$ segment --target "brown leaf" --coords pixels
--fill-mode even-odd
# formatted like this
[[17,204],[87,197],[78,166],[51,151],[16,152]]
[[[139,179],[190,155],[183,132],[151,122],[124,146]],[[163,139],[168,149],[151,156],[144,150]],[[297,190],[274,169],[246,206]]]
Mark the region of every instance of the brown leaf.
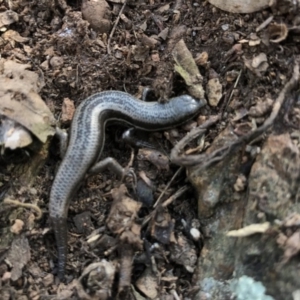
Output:
[[55,131],[51,125],[55,125],[55,120],[53,115],[45,103],[38,94],[44,83],[35,72],[25,70],[31,66],[16,63],[12,61],[2,59],[0,62],[0,96],[1,100],[0,105],[0,113],[8,118],[13,120],[23,126],[36,136],[42,143],[46,142],[49,136],[54,135]]

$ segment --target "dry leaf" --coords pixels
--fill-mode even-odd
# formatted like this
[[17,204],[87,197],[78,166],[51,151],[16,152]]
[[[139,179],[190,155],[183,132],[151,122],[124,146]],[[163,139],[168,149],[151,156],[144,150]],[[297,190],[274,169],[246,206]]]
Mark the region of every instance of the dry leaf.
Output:
[[208,2],[225,11],[227,11],[233,13],[250,13],[262,10],[268,7],[270,1],[268,0],[242,0],[244,1],[238,0],[225,1],[223,0],[208,0]]
[[[14,42],[24,43],[28,41],[29,39],[30,38],[21,37],[19,33],[13,30],[9,30],[5,32],[2,36],[3,39],[11,42],[13,41]],[[14,43],[13,44],[14,46]]]
[[260,53],[258,56],[254,57],[251,64],[254,69],[255,67],[255,69],[260,67],[264,62],[267,62],[267,57],[265,53]]
[[267,61],[267,57],[265,53],[261,53],[255,57],[251,60],[246,59],[244,60],[245,64],[245,66],[249,69],[255,74],[259,77],[261,77],[263,73],[267,70],[269,66]]
[[207,52],[205,51],[197,55],[197,57],[195,59],[196,64],[200,66],[205,66],[207,65],[209,56]]
[[70,123],[73,118],[73,117],[75,110],[75,106],[73,101],[68,98],[64,98],[62,106],[62,110],[61,121],[63,124],[67,124]]
[[170,8],[170,4],[169,3],[167,4],[162,6],[155,11],[160,14],[161,14],[169,10]]
[[4,117],[0,118],[0,146],[4,145],[5,148],[9,148],[13,150],[17,148],[22,148],[27,146],[31,144],[32,142],[32,136],[31,136],[29,131],[12,120],[11,120],[7,118]]
[[194,97],[200,100],[203,104],[203,106],[206,105],[206,101],[204,97],[205,92],[204,91],[202,83],[203,83],[203,78],[199,71],[195,61],[193,58],[191,53],[183,40],[180,40],[173,49],[172,53],[175,63],[175,70],[184,80],[187,86],[189,93]]
[[54,135],[55,129],[51,126],[55,125],[55,120],[51,112],[45,103],[38,94],[44,83],[35,72],[26,70],[31,66],[16,63],[10,60],[1,59],[0,62],[0,114],[1,114],[23,126],[38,138],[41,142],[45,143],[47,141],[48,137]]
[[219,103],[219,102],[222,97],[222,85],[219,80],[218,78],[213,78],[208,81],[206,88],[207,95],[210,106],[216,107]]
[[145,295],[149,298],[152,299],[156,298],[158,294],[158,280],[157,276],[153,273],[151,268],[149,267],[147,268],[146,268],[142,275],[137,279],[136,284],[137,288]]
[[23,229],[24,225],[24,222],[21,220],[20,219],[16,219],[14,224],[11,226],[10,231],[13,233],[18,234],[16,235],[20,234]]
[[19,19],[18,14],[15,12],[11,10],[7,10],[7,11],[0,13],[0,28],[4,26],[7,26],[13,23],[18,21]]

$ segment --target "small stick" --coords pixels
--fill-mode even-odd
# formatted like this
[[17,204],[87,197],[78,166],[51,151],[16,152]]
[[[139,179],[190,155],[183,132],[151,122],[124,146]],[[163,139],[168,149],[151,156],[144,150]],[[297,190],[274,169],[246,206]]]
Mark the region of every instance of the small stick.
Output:
[[116,20],[111,32],[109,36],[108,42],[107,45],[107,52],[110,56],[111,54],[111,50],[110,46],[111,40],[114,34],[117,24],[119,23],[120,17],[122,14],[127,3],[127,0],[125,0],[123,5]]
[[178,175],[183,169],[183,167],[180,167],[175,173],[164,189],[157,200],[153,207],[155,207],[153,208],[157,207],[161,200],[163,196],[172,183]]
[[174,194],[162,203],[162,207],[166,207],[183,194],[190,189],[189,186],[186,185],[176,191],[176,193]]
[[42,212],[40,208],[37,205],[28,203],[23,203],[19,201],[7,198],[3,200],[3,203],[6,204],[22,207],[27,208],[34,209],[37,214],[37,215],[36,219],[39,220],[42,216]]

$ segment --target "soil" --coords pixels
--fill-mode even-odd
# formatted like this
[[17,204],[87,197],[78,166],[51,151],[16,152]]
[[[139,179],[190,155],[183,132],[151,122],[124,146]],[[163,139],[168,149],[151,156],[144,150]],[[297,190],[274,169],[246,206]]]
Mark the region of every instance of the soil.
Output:
[[[65,280],[61,283],[57,277],[57,252],[48,212],[49,195],[54,177],[61,160],[58,139],[50,132],[48,141],[42,141],[34,134],[32,145],[15,150],[1,148],[0,161],[0,299],[233,299],[270,299],[257,296],[261,290],[275,299],[299,299],[299,257],[300,245],[298,187],[300,177],[299,86],[289,83],[294,77],[296,82],[300,50],[299,43],[299,6],[288,1],[280,1],[271,8],[249,14],[233,14],[223,11],[204,1],[128,1],[125,6],[119,1],[28,1],[17,0],[0,2],[0,13],[15,12],[12,23],[0,20],[1,36],[1,59],[27,65],[44,82],[36,91],[46,104],[60,128],[68,130],[74,110],[85,98],[99,91],[120,90],[141,99],[144,88],[150,87],[149,99],[164,102],[175,96],[191,93],[195,84],[202,84],[207,102],[196,118],[180,128],[150,134],[138,133],[150,147],[130,148],[121,138],[125,127],[115,124],[106,129],[106,141],[103,157],[113,156],[124,168],[133,159],[132,169],[138,176],[137,183],[127,178],[125,187],[113,172],[107,171],[85,179],[69,209],[68,220],[68,257]],[[201,74],[197,82],[188,83],[176,72],[173,49],[182,38]],[[185,153],[181,151],[179,157],[191,155],[191,161],[169,160],[172,148],[193,128],[205,124],[213,115],[218,117],[203,136],[190,143]],[[244,275],[252,280],[253,298],[247,298],[231,286]],[[235,237],[226,237],[228,231],[244,228],[252,224],[268,224],[250,233],[240,233]],[[209,164],[215,150],[224,147],[230,149],[213,165]],[[130,225],[123,225],[129,215]]]

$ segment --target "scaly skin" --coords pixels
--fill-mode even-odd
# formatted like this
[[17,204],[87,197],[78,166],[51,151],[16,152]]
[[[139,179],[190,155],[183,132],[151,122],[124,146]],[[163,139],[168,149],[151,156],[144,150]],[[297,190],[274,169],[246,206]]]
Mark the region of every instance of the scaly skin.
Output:
[[56,239],[58,251],[58,276],[63,280],[67,254],[67,226],[66,221],[70,202],[80,185],[86,174],[90,169],[100,158],[103,148],[105,140],[105,127],[108,121],[117,121],[129,124],[134,127],[149,131],[155,131],[168,129],[182,124],[196,115],[199,110],[203,105],[203,102],[199,102],[187,95],[183,95],[172,99],[168,103],[148,102],[141,101],[126,93],[117,91],[108,91],[95,94],[83,101],[76,111],[71,125],[70,138],[68,148],[57,173],[51,189],[49,213]]

